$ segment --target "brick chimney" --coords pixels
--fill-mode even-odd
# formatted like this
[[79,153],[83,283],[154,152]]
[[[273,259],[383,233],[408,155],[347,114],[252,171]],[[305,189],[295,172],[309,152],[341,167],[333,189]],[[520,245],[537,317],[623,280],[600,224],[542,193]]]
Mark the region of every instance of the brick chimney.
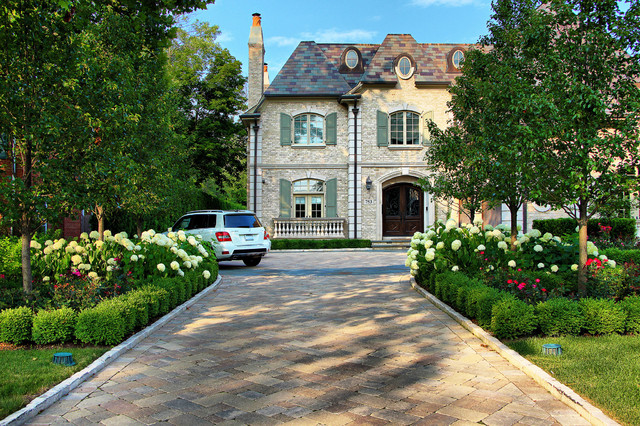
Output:
[[250,108],[256,105],[260,100],[264,90],[264,73],[264,56],[265,52],[264,47],[261,23],[261,18],[259,13],[254,13],[252,26],[250,31],[250,35],[248,44],[249,48],[249,63],[248,86],[248,107]]
[[270,82],[268,70],[268,64],[266,63],[264,63],[263,82],[263,89],[265,92],[268,88],[270,84]]

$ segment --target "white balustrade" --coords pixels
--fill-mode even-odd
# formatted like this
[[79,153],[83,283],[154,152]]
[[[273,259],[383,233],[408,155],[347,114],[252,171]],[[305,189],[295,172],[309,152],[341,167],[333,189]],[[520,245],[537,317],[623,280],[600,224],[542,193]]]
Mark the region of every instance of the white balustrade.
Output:
[[345,227],[346,219],[342,218],[274,218],[274,233],[273,238],[288,238],[311,239],[315,238],[319,239],[323,238],[327,239],[332,238],[345,238]]

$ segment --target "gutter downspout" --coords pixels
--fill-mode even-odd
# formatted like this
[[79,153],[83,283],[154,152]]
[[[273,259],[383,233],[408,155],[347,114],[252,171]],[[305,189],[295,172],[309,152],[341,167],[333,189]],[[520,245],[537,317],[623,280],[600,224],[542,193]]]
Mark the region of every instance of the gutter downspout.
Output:
[[258,135],[259,129],[258,120],[255,120],[253,128],[254,132],[254,159],[253,170],[254,174],[253,191],[253,196],[254,206],[253,211],[257,216],[257,162],[258,154],[257,156],[258,148]]
[[354,106],[352,110],[354,115],[354,180],[354,239],[358,239],[358,233],[357,229],[358,221],[358,183],[357,178],[358,156],[357,146],[358,134],[357,129],[358,121],[357,121],[359,109],[357,107],[357,99],[354,99]]

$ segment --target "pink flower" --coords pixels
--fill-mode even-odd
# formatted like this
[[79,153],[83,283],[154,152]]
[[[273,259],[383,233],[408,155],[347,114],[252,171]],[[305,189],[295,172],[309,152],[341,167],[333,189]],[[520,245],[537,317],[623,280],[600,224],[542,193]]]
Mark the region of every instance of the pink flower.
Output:
[[0,279],[5,279],[5,275],[4,274],[0,274]]
[[508,285],[509,284],[513,283],[513,280],[509,279],[510,280],[507,280]]
[[540,279],[535,279],[536,284],[537,283],[540,283]]
[[537,285],[535,284],[533,284],[533,288],[537,288]]
[[521,290],[526,286],[526,283],[523,282],[518,285],[518,289]]
[[522,269],[520,268],[518,268],[518,271],[522,271]]

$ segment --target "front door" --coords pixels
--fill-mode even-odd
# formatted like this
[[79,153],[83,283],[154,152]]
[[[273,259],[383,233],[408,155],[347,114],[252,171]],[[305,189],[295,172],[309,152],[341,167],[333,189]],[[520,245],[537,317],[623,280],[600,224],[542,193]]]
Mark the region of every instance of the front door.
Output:
[[389,237],[400,236],[412,236],[414,233],[422,230],[424,225],[423,210],[423,193],[419,188],[412,184],[408,183],[399,183],[391,186],[383,190],[383,236]]

